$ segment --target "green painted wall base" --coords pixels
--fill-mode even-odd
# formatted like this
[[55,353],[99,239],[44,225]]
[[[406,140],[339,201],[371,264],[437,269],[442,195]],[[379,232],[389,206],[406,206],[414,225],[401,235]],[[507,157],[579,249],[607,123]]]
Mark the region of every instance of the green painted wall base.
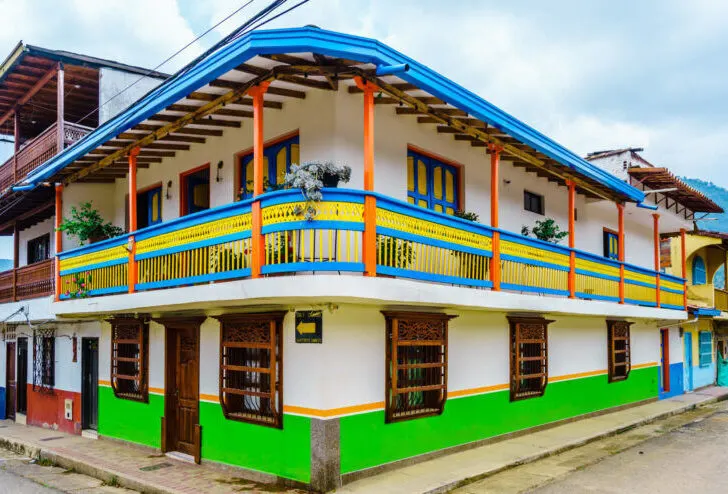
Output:
[[447,448],[592,412],[658,397],[658,375],[656,367],[632,370],[627,381],[609,383],[606,375],[549,383],[543,397],[510,402],[508,390],[449,400],[442,415],[438,416],[385,424],[384,410],[341,418],[341,473],[344,474]]
[[99,386],[98,433],[103,436],[119,439],[157,448],[161,448],[161,419],[164,415],[164,397],[160,395],[149,394],[149,402],[145,403],[129,400],[116,398],[111,388],[106,386]]
[[311,427],[309,418],[285,414],[283,420],[283,429],[279,429],[232,420],[228,420],[224,417],[221,406],[215,403],[200,402],[200,423],[202,427],[202,458],[245,468],[309,484],[311,475]]

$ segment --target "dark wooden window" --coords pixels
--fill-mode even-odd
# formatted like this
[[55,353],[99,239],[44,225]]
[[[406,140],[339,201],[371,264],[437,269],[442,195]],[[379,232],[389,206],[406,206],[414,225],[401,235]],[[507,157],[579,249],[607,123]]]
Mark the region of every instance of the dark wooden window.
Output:
[[227,315],[218,317],[222,326],[220,354],[220,401],[225,417],[229,419],[282,428],[283,392],[282,388],[283,372],[282,323],[286,312],[277,312]]
[[548,381],[547,332],[547,326],[552,321],[535,317],[509,317],[511,346],[510,353],[510,397],[512,401],[539,396],[543,395]]
[[45,260],[50,258],[50,234],[48,233],[27,241],[27,264],[31,264]]
[[609,382],[613,382],[627,379],[631,368],[630,345],[630,327],[631,323],[625,321],[607,320],[608,336],[608,378]]
[[115,396],[119,398],[145,402],[148,400],[148,325],[145,321],[138,319],[115,319],[110,321],[112,328],[111,333],[111,383]]
[[545,215],[544,196],[525,190],[524,191],[524,209],[527,211],[533,212],[540,215]]
[[42,328],[34,330],[33,347],[33,390],[36,391],[52,393],[55,383],[55,330]]
[[386,349],[386,422],[392,422],[414,418],[441,414],[447,397],[447,345],[448,321],[454,317],[445,314],[398,312],[383,312],[385,317],[387,342]]

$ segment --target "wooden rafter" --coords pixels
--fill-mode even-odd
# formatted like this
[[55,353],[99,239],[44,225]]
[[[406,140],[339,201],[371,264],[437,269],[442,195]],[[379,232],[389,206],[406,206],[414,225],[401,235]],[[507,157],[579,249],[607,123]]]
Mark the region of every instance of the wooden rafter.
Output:
[[194,112],[189,113],[143,137],[126,145],[117,151],[86,168],[77,172],[66,178],[65,182],[69,183],[88,176],[92,173],[106,167],[118,159],[124,157],[128,152],[137,147],[146,147],[158,139],[186,126],[198,119],[214,113],[216,109],[225,104],[237,102],[250,88],[263,82],[272,80],[276,77],[274,71],[270,71],[265,74],[258,76],[245,84],[241,84],[240,87],[222,95],[218,98],[200,107]]

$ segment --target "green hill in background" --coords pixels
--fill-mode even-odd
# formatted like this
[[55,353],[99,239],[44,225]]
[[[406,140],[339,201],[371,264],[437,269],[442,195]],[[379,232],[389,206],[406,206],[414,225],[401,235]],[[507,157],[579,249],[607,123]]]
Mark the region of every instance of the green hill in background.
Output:
[[[693,178],[681,177],[684,182],[701,192],[720,206],[726,211],[728,211],[728,189],[722,187],[711,182]],[[713,213],[708,216],[718,218],[715,220],[698,222],[698,228],[705,230],[728,232],[728,213],[717,214]],[[723,268],[716,273],[713,282],[715,286],[721,288],[725,286],[725,274]]]

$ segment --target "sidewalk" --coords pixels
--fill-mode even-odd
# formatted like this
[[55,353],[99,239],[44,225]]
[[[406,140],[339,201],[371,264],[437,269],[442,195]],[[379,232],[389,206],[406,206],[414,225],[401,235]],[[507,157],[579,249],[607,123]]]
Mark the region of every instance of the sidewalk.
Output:
[[[657,419],[689,410],[699,406],[728,398],[728,388],[709,387],[697,392],[649,404],[574,422],[441,457],[349,483],[336,492],[345,493],[439,493],[482,478],[514,466],[526,463],[576,447],[606,436],[613,435]],[[210,465],[195,465],[157,454],[149,449],[122,444],[111,440],[93,440],[46,429],[18,425],[10,421],[0,421],[0,446],[31,457],[39,457],[53,462],[65,468],[131,489],[151,493],[222,493],[248,491],[282,491],[276,487],[256,483],[239,477],[234,469],[226,470]],[[290,489],[291,493],[303,491]]]
[[340,489],[336,493],[443,493],[515,466],[531,462],[583,445],[601,438],[620,433],[655,420],[728,398],[728,388],[708,387],[692,393],[566,424],[445,456],[353,482]]

